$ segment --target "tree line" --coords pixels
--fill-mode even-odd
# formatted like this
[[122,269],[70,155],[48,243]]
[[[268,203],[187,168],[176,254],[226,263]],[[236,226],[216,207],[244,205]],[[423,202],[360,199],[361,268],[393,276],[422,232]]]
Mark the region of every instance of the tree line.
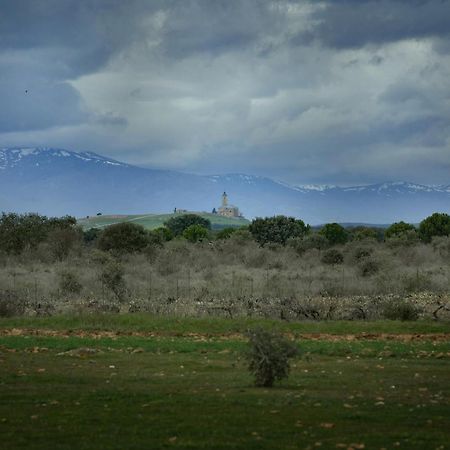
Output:
[[100,230],[95,228],[84,231],[78,226],[75,218],[70,216],[51,218],[33,213],[23,214],[3,213],[0,217],[0,251],[7,254],[20,254],[26,250],[34,250],[40,245],[45,243],[55,258],[62,259],[76,246],[95,246],[101,250],[117,253],[128,253],[139,252],[149,247],[163,246],[165,242],[175,239],[184,239],[192,243],[227,239],[237,232],[243,239],[253,239],[261,246],[289,244],[301,251],[310,248],[322,249],[345,243],[351,240],[374,239],[380,241],[396,241],[405,244],[421,241],[428,243],[436,236],[450,236],[450,216],[445,213],[435,213],[424,219],[417,227],[402,221],[394,223],[384,230],[379,228],[361,226],[346,228],[337,223],[328,223],[315,230],[302,220],[291,217],[279,216],[254,219],[248,226],[237,228],[226,228],[219,231],[212,231],[210,220],[194,214],[186,214],[170,218],[163,226],[154,230],[147,230],[140,225],[129,222],[117,223]]

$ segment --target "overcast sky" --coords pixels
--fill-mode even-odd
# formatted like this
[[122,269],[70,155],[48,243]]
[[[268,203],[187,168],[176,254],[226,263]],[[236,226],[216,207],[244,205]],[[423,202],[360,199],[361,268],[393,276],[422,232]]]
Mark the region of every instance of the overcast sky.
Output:
[[331,0],[327,1],[203,0],[0,0],[0,146],[54,146],[75,150],[89,150],[135,164],[200,173],[239,172],[269,176],[292,183],[363,184],[394,179],[432,184],[450,184],[450,0]]

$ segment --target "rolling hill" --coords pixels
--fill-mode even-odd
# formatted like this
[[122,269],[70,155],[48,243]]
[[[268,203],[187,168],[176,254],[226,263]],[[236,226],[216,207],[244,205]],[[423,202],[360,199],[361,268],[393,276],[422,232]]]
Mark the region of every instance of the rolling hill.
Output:
[[[147,229],[154,229],[163,226],[165,221],[182,214],[143,214],[141,215],[117,215],[95,216],[78,220],[78,222],[84,229],[95,228],[102,228],[116,223],[127,222],[137,223]],[[197,214],[211,221],[212,230],[222,229],[228,227],[238,227],[246,225],[250,222],[243,218],[233,218],[223,217],[215,214],[200,212],[188,212],[190,213]]]

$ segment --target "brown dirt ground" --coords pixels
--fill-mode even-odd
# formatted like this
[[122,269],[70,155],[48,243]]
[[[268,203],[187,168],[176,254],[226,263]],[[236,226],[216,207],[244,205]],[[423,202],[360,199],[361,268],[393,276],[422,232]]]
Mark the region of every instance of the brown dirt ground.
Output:
[[[58,330],[34,328],[11,328],[9,329],[0,329],[0,336],[33,336],[56,337],[78,337],[98,339],[103,338],[107,338],[116,339],[123,336],[144,337],[179,337],[203,340],[210,339],[237,340],[244,340],[244,335],[240,333],[209,334],[195,333],[184,333],[120,331],[114,331],[94,330],[90,331],[82,330]],[[381,333],[363,333],[353,334],[306,333],[287,334],[289,337],[296,340],[306,339],[307,340],[342,341],[372,341],[376,340],[409,342],[414,341],[450,341],[450,333],[427,333],[423,334],[417,333],[403,334]]]

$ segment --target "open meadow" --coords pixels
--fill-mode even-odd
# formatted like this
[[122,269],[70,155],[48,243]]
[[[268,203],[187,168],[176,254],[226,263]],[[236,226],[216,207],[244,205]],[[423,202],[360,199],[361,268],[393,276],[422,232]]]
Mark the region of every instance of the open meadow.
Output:
[[[445,449],[450,439],[450,346],[448,325],[434,322],[315,322],[289,323],[256,319],[174,319],[137,314],[69,317],[0,319],[0,427],[3,449],[94,449],[193,448],[216,449],[317,449],[397,449]],[[292,361],[290,377],[272,388],[256,388],[241,356],[246,344],[243,332],[256,325],[282,332],[299,347],[300,355]]]

